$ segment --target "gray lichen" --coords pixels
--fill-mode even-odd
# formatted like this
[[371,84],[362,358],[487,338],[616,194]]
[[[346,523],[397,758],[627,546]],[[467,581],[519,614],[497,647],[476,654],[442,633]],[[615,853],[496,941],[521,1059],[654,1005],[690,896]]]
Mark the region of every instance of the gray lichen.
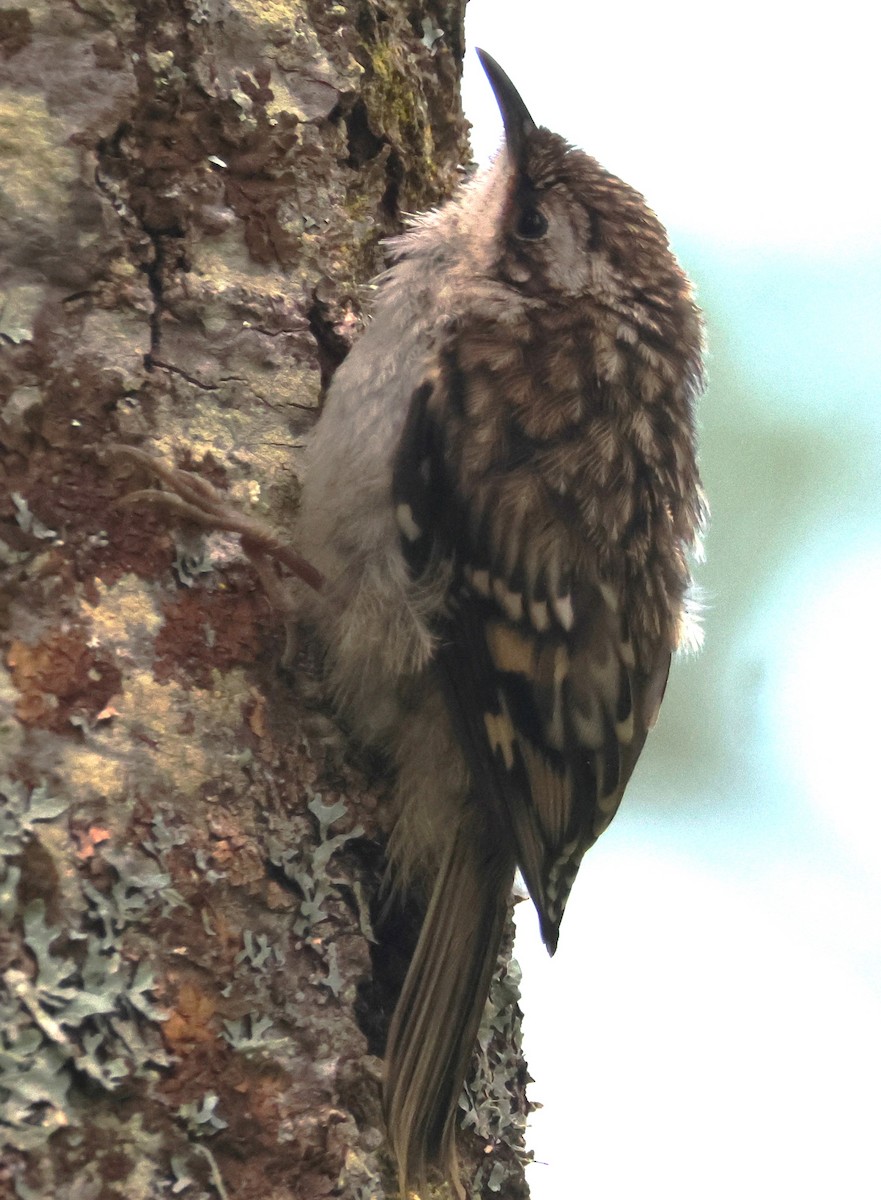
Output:
[[[168,1059],[154,1028],[164,1015],[151,1000],[155,977],[150,965],[125,953],[122,938],[128,926],[143,917],[153,905],[142,887],[160,894],[168,878],[158,874],[124,881],[118,877],[106,894],[83,880],[81,911],[50,919],[45,900],[37,896],[23,907],[18,936],[20,951],[3,973],[0,1006],[0,1132],[6,1144],[20,1150],[38,1150],[58,1129],[74,1127],[80,1118],[75,1084],[86,1079],[111,1092],[123,1079],[167,1065]],[[22,785],[8,779],[0,782],[0,907],[7,921],[15,915],[22,883],[21,859],[30,845],[39,841],[41,824],[55,820],[67,811],[69,800],[51,795],[44,786],[29,792]]]

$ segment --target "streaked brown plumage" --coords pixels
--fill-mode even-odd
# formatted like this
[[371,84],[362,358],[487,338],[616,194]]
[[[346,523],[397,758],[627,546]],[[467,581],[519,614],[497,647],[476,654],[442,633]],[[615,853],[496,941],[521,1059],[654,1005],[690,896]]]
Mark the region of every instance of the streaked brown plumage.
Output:
[[340,705],[364,740],[385,746],[397,764],[399,809],[391,851],[400,887],[425,886],[429,896],[427,919],[391,1026],[386,1055],[385,1101],[390,1140],[405,1188],[434,1165],[455,1182],[454,1116],[496,959],[515,865],[520,867],[538,912],[543,939],[553,953],[569,892],[583,854],[612,819],[660,704],[672,653],[687,635],[689,567],[705,511],[695,457],[693,402],[701,384],[701,323],[691,292],[659,222],[637,193],[557,135],[535,126],[513,85],[489,56],[481,56],[505,119],[506,145],[493,166],[439,211],[420,218],[396,246],[397,261],[383,280],[372,322],[335,377],[311,451],[302,507],[301,547],[330,582],[316,602],[315,622],[327,644],[330,675]]

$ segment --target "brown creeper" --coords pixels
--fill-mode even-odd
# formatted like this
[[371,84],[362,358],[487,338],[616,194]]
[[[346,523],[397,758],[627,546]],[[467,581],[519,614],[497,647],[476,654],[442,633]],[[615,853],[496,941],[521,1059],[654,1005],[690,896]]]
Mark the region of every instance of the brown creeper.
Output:
[[681,642],[687,617],[688,562],[705,513],[695,456],[693,402],[701,384],[701,324],[688,281],[669,249],[665,231],[639,194],[553,132],[536,126],[508,77],[488,54],[480,55],[504,117],[505,146],[493,165],[439,211],[420,217],[395,246],[396,262],[383,279],[372,321],[334,379],[308,459],[299,546],[328,582],[313,602],[337,701],[363,740],[386,747],[397,767],[399,812],[391,849],[401,887],[424,881],[429,898],[424,927],[393,1019],[386,1055],[385,1100],[390,1139],[405,1186],[434,1164],[455,1181],[454,1116],[496,959],[515,866],[522,871],[551,954],[580,858],[612,819],[661,702],[672,652]]

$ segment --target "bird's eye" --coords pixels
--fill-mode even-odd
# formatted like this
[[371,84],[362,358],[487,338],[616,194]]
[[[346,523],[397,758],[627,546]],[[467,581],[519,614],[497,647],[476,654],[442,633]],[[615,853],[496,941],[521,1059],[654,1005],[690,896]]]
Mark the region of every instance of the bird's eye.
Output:
[[519,238],[530,240],[536,240],[542,238],[548,230],[548,221],[544,214],[539,208],[530,205],[523,208],[519,215],[515,231]]

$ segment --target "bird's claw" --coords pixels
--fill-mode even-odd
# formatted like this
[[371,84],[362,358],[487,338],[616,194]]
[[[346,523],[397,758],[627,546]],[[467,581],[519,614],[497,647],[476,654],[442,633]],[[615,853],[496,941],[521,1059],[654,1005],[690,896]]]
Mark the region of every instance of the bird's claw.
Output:
[[266,523],[243,513],[233,505],[209,482],[195,473],[171,467],[160,459],[136,447],[115,444],[107,447],[107,452],[114,457],[129,461],[158,479],[168,490],[140,489],[124,496],[115,503],[128,507],[146,504],[159,506],[209,530],[233,532],[240,535],[244,552],[254,564],[266,585],[269,559],[281,564],[316,591],[320,591],[325,580],[319,571],[276,535]]

